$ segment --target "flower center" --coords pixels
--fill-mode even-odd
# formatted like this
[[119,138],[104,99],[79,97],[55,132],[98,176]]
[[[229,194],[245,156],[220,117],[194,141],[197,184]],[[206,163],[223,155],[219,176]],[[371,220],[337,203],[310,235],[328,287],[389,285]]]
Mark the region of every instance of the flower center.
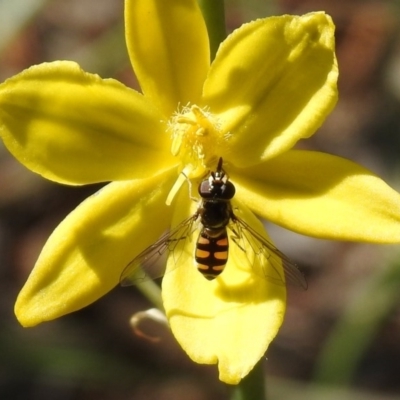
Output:
[[217,133],[219,128],[216,119],[210,112],[195,105],[183,107],[183,111],[174,115],[169,125],[169,130],[172,140],[171,153],[180,158],[184,167],[185,173],[188,178],[197,178],[205,174],[208,168],[216,159],[217,155],[215,155],[213,150],[219,145],[215,142],[219,139]]
[[196,105],[186,106],[181,111],[175,114],[169,123],[168,131],[171,135],[172,142],[171,153],[181,159],[182,171],[170,192],[166,203],[170,204],[181,186],[186,180],[196,179],[205,175],[210,167],[216,163],[218,156],[215,152],[219,145],[218,138],[219,125],[215,117],[207,109],[202,109]]

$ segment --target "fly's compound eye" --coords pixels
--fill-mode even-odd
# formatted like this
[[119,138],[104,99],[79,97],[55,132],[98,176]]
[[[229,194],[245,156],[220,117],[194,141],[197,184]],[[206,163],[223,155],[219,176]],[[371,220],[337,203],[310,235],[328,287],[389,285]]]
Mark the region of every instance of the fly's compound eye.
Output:
[[226,200],[230,200],[234,197],[235,193],[236,190],[234,185],[229,181],[227,181],[221,188],[221,198]]
[[219,180],[203,180],[200,184],[198,190],[200,196],[204,199],[213,199],[230,200],[234,197],[235,193],[235,186],[229,181],[224,182]]
[[213,188],[209,180],[207,179],[208,180],[203,180],[200,184],[198,188],[199,195],[203,198],[206,199],[212,198],[214,195],[212,191]]

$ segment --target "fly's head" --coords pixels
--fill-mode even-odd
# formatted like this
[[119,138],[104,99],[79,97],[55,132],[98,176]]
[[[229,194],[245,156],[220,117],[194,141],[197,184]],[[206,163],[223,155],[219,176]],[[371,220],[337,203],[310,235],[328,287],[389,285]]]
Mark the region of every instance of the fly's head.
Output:
[[204,200],[227,201],[231,200],[235,194],[235,187],[232,182],[230,182],[227,175],[222,167],[223,160],[220,157],[217,167],[216,171],[211,171],[210,176],[202,181],[199,186],[198,189],[200,195]]

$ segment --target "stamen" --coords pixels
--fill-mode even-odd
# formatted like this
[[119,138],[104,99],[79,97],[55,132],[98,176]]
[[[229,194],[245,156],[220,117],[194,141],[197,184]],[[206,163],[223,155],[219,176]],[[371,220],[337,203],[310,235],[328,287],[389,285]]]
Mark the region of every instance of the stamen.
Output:
[[170,206],[175,196],[181,187],[183,183],[187,180],[189,175],[190,169],[189,167],[185,167],[183,171],[179,174],[178,178],[175,182],[167,197],[166,202],[166,206]]
[[[169,123],[169,130],[172,140],[171,153],[181,159],[183,165],[191,165],[190,175],[186,175],[189,179],[199,177],[210,166],[210,159],[215,157],[212,151],[218,146],[219,134],[219,124],[216,118],[207,109],[203,109],[196,105],[189,105],[184,107],[180,112],[174,115]],[[182,185],[177,182],[177,185]]]

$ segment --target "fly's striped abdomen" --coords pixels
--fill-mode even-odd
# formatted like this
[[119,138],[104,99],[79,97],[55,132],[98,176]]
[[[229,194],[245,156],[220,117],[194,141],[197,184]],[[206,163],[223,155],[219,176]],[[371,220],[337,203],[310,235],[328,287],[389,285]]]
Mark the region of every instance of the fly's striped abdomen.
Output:
[[200,232],[196,247],[195,256],[198,270],[203,274],[203,276],[209,280],[215,279],[224,269],[228,259],[228,255],[229,243],[226,229],[217,230],[217,236],[210,236],[204,227]]

